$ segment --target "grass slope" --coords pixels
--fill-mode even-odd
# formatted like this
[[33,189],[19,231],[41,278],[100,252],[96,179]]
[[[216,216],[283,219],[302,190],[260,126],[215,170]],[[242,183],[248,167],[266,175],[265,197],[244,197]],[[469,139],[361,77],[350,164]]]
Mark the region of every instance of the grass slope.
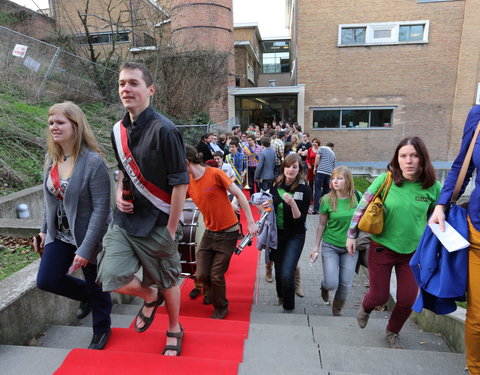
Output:
[[[4,194],[32,186],[41,183],[44,157],[46,150],[48,108],[55,103],[48,102],[32,103],[18,95],[12,93],[0,86],[0,193]],[[103,103],[79,105],[86,114],[93,131],[107,159],[113,162],[113,157],[110,142],[110,131],[113,125],[118,119],[122,112],[121,108],[117,106],[107,106]]]

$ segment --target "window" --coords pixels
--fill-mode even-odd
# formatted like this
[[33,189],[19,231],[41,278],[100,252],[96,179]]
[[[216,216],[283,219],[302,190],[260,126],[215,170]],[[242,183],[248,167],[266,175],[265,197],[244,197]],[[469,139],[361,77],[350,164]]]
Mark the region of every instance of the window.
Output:
[[341,44],[365,44],[365,39],[366,27],[361,27],[359,28],[343,28],[341,31]]
[[386,128],[391,128],[393,109],[392,107],[387,107],[385,108],[379,107],[373,108],[313,108],[313,128]]
[[429,21],[404,21],[406,22],[382,23],[356,24],[347,24],[339,25],[338,46],[344,46],[378,45],[393,44],[403,44],[426,43],[428,42]]
[[[90,33],[90,40],[92,44],[109,44],[114,41],[117,43],[124,43],[129,42],[129,31],[121,31],[114,33],[110,32],[104,33]],[[88,44],[87,37],[84,35],[80,36],[80,40],[82,44]]]
[[263,41],[262,44],[263,49],[262,56],[262,73],[279,73],[290,72],[290,40],[276,40],[274,41]]
[[143,42],[144,46],[156,46],[156,42],[154,38],[148,34],[147,33],[143,33]]
[[402,25],[399,29],[399,42],[411,42],[422,41],[423,39],[424,30],[424,26],[422,25]]

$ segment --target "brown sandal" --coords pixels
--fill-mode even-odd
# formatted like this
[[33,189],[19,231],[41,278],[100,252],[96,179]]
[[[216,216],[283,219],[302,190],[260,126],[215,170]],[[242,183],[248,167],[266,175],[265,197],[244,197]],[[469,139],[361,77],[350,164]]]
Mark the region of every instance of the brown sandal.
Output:
[[177,342],[176,345],[166,345],[162,351],[162,355],[165,355],[165,352],[170,350],[175,351],[177,352],[176,356],[180,356],[182,349],[182,344],[184,333],[183,327],[182,327],[180,323],[179,324],[180,328],[180,332],[173,332],[167,331],[166,334],[167,337],[172,337],[177,338]]
[[[157,300],[149,303],[145,302],[144,303],[140,309],[136,317],[135,324],[135,330],[138,332],[143,332],[147,330],[153,321],[156,313],[157,308],[164,302],[164,298],[163,294],[159,291],[158,292]],[[151,314],[150,317],[146,317],[143,313],[143,307],[154,307],[154,309]],[[142,327],[138,327],[137,324],[137,318],[139,318],[143,321],[144,325]]]

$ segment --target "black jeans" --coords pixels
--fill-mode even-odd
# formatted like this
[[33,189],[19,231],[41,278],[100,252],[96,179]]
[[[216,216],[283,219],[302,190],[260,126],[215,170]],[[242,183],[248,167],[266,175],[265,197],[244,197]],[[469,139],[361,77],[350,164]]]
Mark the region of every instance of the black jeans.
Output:
[[97,265],[89,263],[82,269],[85,279],[85,281],[67,274],[69,268],[75,256],[76,247],[72,245],[56,239],[55,241],[46,245],[41,261],[37,277],[37,287],[42,290],[66,297],[78,301],[88,301],[91,307],[94,333],[102,334],[109,330],[111,324],[110,315],[112,307],[110,293],[101,291],[103,290],[95,282],[97,275]]
[[295,271],[305,243],[305,233],[301,234],[291,234],[285,231],[279,230],[278,237],[278,245],[276,250],[271,250],[270,257],[274,262],[275,270],[276,288],[278,297],[283,299],[283,308],[287,310],[291,310],[295,308]]
[[322,196],[330,192],[330,180],[331,176],[327,174],[320,173],[316,173],[314,181],[314,212],[318,212],[319,210],[319,203]]

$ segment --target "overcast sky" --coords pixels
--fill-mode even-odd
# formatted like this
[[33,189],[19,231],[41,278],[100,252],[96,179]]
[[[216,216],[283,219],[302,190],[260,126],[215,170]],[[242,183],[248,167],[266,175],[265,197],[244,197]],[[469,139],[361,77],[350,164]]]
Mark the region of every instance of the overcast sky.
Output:
[[[259,26],[262,38],[276,36],[289,36],[288,30],[285,27],[285,0],[233,0],[234,14],[234,23],[247,23],[256,22]],[[16,3],[35,10],[39,8],[41,9],[48,8],[48,0],[12,0]]]

